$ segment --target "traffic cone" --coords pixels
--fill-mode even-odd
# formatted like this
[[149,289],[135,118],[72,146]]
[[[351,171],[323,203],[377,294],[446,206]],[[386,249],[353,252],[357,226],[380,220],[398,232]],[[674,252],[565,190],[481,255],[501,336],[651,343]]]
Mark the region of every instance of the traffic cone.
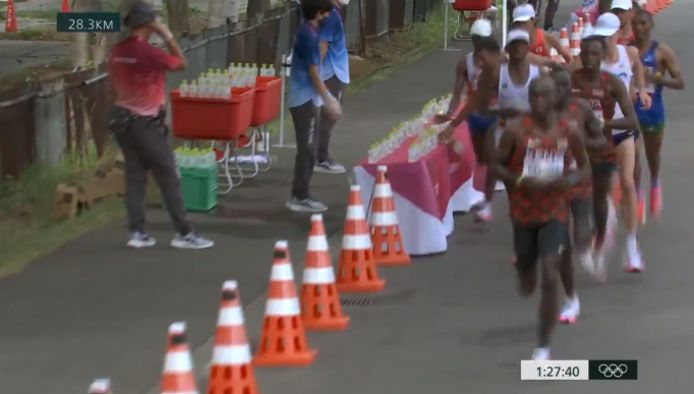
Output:
[[374,258],[378,264],[387,265],[406,265],[411,263],[411,259],[404,247],[396,210],[394,198],[387,174],[387,166],[379,165],[374,193],[370,224],[371,237],[373,248]]
[[226,281],[223,286],[212,361],[207,391],[208,394],[259,394],[253,367],[251,363],[251,353],[246,333],[244,316],[241,304],[237,281]]
[[570,53],[572,57],[576,57],[580,55],[580,46],[581,38],[579,30],[579,26],[578,23],[573,23],[572,27],[572,31],[570,39]]
[[340,292],[378,292],[383,290],[385,286],[385,280],[380,278],[373,253],[373,250],[361,195],[360,187],[356,185],[351,186],[346,217],[338,270],[337,287]]
[[570,53],[570,48],[571,48],[570,44],[569,35],[567,28],[562,28],[560,31],[560,43],[561,47],[569,51]]
[[335,278],[323,221],[322,214],[315,214],[310,217],[312,223],[308,241],[301,293],[301,315],[306,328],[312,330],[345,330],[349,324],[349,317],[343,315],[338,292],[335,283]]
[[196,383],[193,371],[193,364],[187,337],[186,332],[186,322],[177,322],[170,325],[168,332],[168,347],[165,359],[161,383],[161,392],[168,394],[198,394]]
[[64,0],[62,1],[61,12],[65,13],[70,12],[70,5],[69,0]]
[[89,386],[88,394],[112,394],[110,386],[110,379],[97,379]]
[[7,5],[6,13],[6,17],[5,32],[18,32],[18,24],[16,14],[16,10],[14,0],[8,0]]
[[301,317],[299,302],[295,287],[293,270],[290,260],[287,241],[278,241],[275,246],[273,263],[268,294],[262,338],[260,348],[253,361],[258,366],[306,366],[312,364],[315,360],[317,352],[308,348],[304,327]]

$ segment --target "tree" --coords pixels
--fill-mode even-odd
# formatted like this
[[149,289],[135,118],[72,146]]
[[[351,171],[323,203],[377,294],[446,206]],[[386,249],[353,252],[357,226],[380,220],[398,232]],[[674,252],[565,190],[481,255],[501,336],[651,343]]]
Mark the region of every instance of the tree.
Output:
[[[226,5],[224,0],[209,0],[208,15],[208,19],[207,28],[214,28],[219,26],[225,24],[226,18]],[[227,2],[230,0],[226,0]]]
[[169,21],[169,27],[172,33],[177,37],[190,32],[188,9],[188,0],[166,0],[166,8]]

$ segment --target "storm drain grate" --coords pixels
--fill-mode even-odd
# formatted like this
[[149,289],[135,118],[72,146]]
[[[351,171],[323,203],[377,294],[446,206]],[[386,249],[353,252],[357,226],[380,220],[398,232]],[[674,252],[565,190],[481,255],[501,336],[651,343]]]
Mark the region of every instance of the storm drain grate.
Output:
[[341,305],[345,307],[366,307],[372,305],[373,305],[373,300],[369,298],[344,298],[346,299],[341,299]]

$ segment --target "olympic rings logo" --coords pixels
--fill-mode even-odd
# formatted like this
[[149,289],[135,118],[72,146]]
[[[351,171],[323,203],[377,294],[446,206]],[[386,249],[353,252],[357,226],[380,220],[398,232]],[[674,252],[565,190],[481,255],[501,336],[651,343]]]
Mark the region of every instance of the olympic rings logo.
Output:
[[628,370],[627,364],[600,364],[598,368],[599,372],[606,378],[620,378],[626,374]]

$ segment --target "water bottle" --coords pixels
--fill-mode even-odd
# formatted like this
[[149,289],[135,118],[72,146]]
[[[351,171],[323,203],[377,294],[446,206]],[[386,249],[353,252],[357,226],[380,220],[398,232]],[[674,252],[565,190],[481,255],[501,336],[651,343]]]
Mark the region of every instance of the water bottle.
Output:
[[190,85],[189,88],[189,96],[192,97],[199,97],[199,86],[198,86],[196,81],[194,80],[193,80]]
[[190,89],[187,80],[183,80],[183,81],[179,87],[180,98],[181,97],[188,97],[190,94]]

